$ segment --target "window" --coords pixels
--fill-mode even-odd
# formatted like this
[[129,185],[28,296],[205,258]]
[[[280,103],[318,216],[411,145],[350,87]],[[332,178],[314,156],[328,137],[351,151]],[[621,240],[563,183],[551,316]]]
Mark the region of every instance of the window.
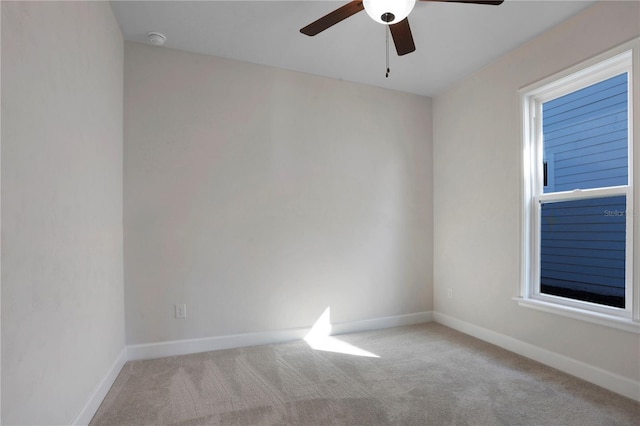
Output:
[[640,332],[638,285],[633,272],[634,222],[638,215],[634,213],[633,115],[633,61],[637,41],[573,69],[522,90],[524,164],[522,287],[519,302],[523,305]]

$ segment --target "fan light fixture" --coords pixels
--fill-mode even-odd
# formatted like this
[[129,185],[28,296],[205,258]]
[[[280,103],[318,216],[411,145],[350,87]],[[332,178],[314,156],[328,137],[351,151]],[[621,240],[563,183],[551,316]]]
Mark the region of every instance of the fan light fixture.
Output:
[[[365,9],[367,13],[374,21],[387,25],[387,44],[390,32],[399,57],[415,51],[415,45],[407,16],[413,9],[417,0],[353,0],[302,28],[300,32],[308,36],[314,36],[318,34]],[[419,0],[423,1],[431,1],[489,5],[501,5],[505,0]]]
[[364,8],[368,15],[374,20],[379,23],[387,25],[398,23],[407,17],[414,7],[416,0],[364,0],[363,2]]

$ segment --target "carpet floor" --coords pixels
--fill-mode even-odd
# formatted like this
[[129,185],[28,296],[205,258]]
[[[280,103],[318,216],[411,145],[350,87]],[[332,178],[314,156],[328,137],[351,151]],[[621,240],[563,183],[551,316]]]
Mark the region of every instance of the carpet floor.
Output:
[[362,350],[362,356],[312,349],[305,341],[241,348],[126,363],[90,425],[451,425],[640,425],[640,403],[438,324],[428,323],[417,325],[337,336],[338,347]]

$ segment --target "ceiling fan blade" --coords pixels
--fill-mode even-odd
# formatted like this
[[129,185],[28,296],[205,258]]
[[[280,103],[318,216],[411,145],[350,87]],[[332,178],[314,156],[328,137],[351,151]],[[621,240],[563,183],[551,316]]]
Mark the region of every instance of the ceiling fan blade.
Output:
[[395,24],[389,25],[389,28],[393,38],[397,53],[400,56],[410,53],[416,50],[409,23],[407,17],[405,19]]
[[301,33],[310,36],[314,36],[347,18],[363,10],[364,8],[362,0],[354,0],[326,15],[306,26],[300,30]]
[[502,4],[505,0],[418,0],[420,1],[441,2],[445,2],[466,3],[476,4],[491,5],[498,5]]

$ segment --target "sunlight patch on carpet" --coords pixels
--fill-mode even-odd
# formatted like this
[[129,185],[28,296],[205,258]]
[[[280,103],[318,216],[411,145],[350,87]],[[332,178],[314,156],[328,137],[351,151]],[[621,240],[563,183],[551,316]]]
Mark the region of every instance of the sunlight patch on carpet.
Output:
[[332,327],[330,320],[330,307],[327,307],[323,313],[314,324],[309,332],[304,339],[311,348],[316,350],[339,353],[357,356],[379,358],[379,356],[342,340],[331,336]]

